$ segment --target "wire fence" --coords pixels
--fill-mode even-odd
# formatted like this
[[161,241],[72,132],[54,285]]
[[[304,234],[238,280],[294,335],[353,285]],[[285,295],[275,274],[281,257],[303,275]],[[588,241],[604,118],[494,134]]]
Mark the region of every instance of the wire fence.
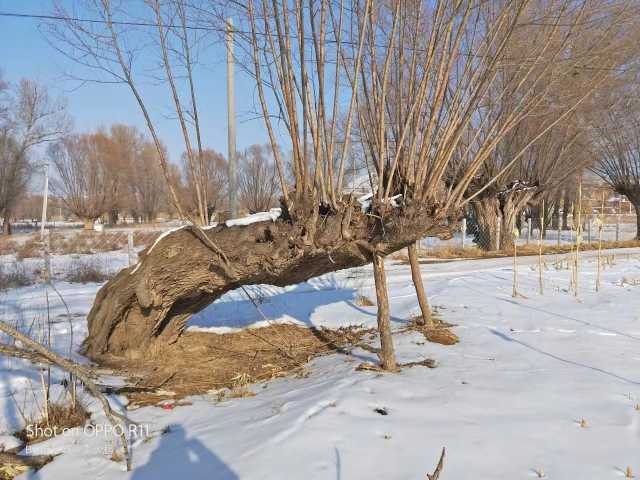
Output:
[[43,236],[37,233],[6,240],[0,245],[0,267],[5,273],[9,270],[20,271],[34,280],[41,279],[56,281],[77,281],[76,277],[83,270],[88,272],[90,267],[107,277],[113,275],[123,268],[137,262],[138,252],[154,241],[164,230],[147,231],[130,229],[99,232],[91,231],[65,230],[53,231],[45,230]]
[[[162,233],[174,228],[174,224],[134,227],[125,225],[100,231],[88,231],[77,228],[61,228],[45,230],[43,237],[39,231],[0,238],[0,291],[17,286],[26,286],[42,282],[98,283],[112,277],[125,267],[137,263],[139,251],[152,244]],[[606,242],[624,242],[636,239],[637,218],[632,214],[581,214],[579,226],[577,216],[570,215],[553,217],[544,222],[538,217],[522,217],[517,219],[514,229],[506,232],[502,222],[496,221],[491,226],[481,226],[471,218],[467,217],[457,224],[452,237],[446,240],[428,236],[419,242],[420,248],[428,253],[441,254],[449,250],[476,251],[508,250],[513,243],[522,246],[542,244],[546,247],[564,247],[576,243],[576,235],[581,234],[581,243]]]
[[143,229],[135,228],[107,230],[101,232],[67,228],[61,229],[45,230],[43,235],[38,232],[2,237],[0,243],[0,315],[15,328],[63,354],[75,357],[86,332],[79,332],[78,329],[86,329],[86,324],[75,320],[85,318],[100,286],[124,268],[137,263],[139,252],[154,241],[162,233],[173,226],[162,228]]
[[[141,250],[150,245],[163,233],[175,226],[175,224],[138,227],[128,225],[97,231],[85,231],[78,228],[61,228],[46,230],[44,236],[37,232],[0,238],[0,315],[15,327],[60,352],[75,357],[85,333],[76,330],[86,328],[86,323],[74,320],[85,319],[101,285],[124,268],[136,264]],[[576,243],[576,236],[580,234],[582,243],[605,242],[625,242],[636,238],[636,216],[627,214],[601,215],[581,215],[579,226],[577,217],[556,218],[546,223],[535,217],[519,218],[512,232],[503,232],[499,222],[490,228],[480,228],[471,218],[462,219],[450,239],[426,238],[419,243],[424,254],[444,257],[473,257],[499,245],[504,251],[505,237],[520,247],[568,247]],[[39,338],[44,332],[48,338]]]
[[566,247],[575,243],[578,234],[582,243],[607,242],[627,242],[637,239],[637,218],[635,214],[588,214],[581,215],[579,226],[577,216],[569,215],[563,219],[562,217],[553,217],[547,222],[538,217],[519,218],[512,231],[501,231],[506,229],[498,219],[491,225],[478,225],[473,219],[465,218],[457,225],[451,238],[447,239],[428,237],[419,242],[421,248],[425,253],[441,254],[454,250],[469,250],[478,249],[486,251],[509,250],[514,243],[519,246],[534,245],[542,245],[546,247]]

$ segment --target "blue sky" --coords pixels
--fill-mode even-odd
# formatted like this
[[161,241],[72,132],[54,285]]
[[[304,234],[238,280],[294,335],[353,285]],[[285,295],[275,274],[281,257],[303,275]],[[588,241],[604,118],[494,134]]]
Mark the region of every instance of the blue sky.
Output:
[[[136,126],[143,132],[147,132],[143,118],[127,86],[89,83],[82,85],[68,78],[68,74],[85,77],[87,72],[55,50],[38,28],[40,20],[0,17],[0,68],[5,79],[13,83],[24,77],[37,80],[47,85],[53,93],[67,97],[75,131],[81,132],[116,123],[123,123]],[[205,145],[227,155],[226,71],[224,46],[216,43],[203,52],[207,62],[197,75],[199,106]],[[238,119],[238,150],[255,143],[266,143],[268,139],[261,119],[253,119],[255,95],[253,81],[236,68],[236,111]],[[184,149],[182,138],[176,121],[167,119],[166,115],[170,113],[171,101],[167,90],[147,82],[143,86],[143,93],[157,123],[163,142],[167,145],[172,161],[177,162]],[[50,0],[0,0],[0,12],[47,14],[52,13]]]

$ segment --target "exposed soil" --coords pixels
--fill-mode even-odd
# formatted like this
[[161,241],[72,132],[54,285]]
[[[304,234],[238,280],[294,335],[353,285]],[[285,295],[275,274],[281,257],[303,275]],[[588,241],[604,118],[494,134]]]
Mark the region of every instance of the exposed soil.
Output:
[[314,357],[338,351],[347,353],[349,348],[360,343],[363,336],[374,331],[356,327],[341,328],[337,330],[323,329],[312,329],[290,324],[275,324],[267,327],[222,334],[186,331],[174,344],[158,346],[145,357],[133,362],[115,358],[110,366],[123,369],[133,379],[138,378],[134,385],[123,390],[127,392],[130,400],[129,408],[169,402],[167,409],[180,404],[179,400],[189,395],[215,393],[221,398],[225,396],[247,396],[252,394],[247,388],[249,384],[291,375],[306,375],[305,364]]

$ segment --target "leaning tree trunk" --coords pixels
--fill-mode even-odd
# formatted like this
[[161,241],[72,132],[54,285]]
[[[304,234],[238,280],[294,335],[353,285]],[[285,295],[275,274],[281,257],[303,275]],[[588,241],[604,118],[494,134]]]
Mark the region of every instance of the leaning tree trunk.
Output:
[[415,321],[419,325],[424,325],[433,326],[432,314],[425,291],[420,269],[417,250],[417,242],[414,242],[408,246],[408,254],[412,278],[421,312],[421,316]]
[[373,267],[377,305],[377,321],[381,347],[378,355],[380,360],[381,365],[384,370],[393,371],[397,369],[390,323],[390,318],[389,303],[384,264],[384,257],[376,252],[373,257]]
[[359,204],[350,204],[339,211],[324,216],[316,209],[305,215],[296,210],[294,217],[305,221],[294,221],[285,210],[278,221],[255,223],[245,226],[218,226],[204,230],[194,226],[185,226],[163,235],[150,247],[141,253],[138,264],[123,270],[100,289],[88,317],[88,335],[83,346],[84,353],[92,359],[108,361],[112,357],[140,359],[155,343],[164,344],[179,341],[188,319],[227,292],[245,285],[266,284],[286,287],[326,273],[367,264],[374,260],[374,252],[381,257],[405,247],[426,235],[448,235],[450,227],[445,223],[444,214],[433,207],[403,206],[382,214],[370,215],[361,211]]

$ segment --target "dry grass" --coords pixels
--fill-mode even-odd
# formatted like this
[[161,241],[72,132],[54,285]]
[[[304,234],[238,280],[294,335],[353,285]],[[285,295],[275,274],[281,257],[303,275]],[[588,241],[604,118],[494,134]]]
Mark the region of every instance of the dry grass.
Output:
[[[127,232],[122,231],[116,232],[103,232],[83,231],[70,233],[53,230],[50,235],[50,250],[52,255],[83,254],[89,254],[127,249]],[[17,242],[0,237],[0,255],[15,254],[17,259],[38,258],[42,256],[43,246],[38,234],[32,234],[23,242]],[[162,232],[151,232],[135,231],[133,237],[135,247],[151,245]]]
[[84,232],[85,231],[69,236],[65,236],[61,234],[52,234],[50,243],[52,253],[61,255],[66,254],[88,254],[120,250],[126,248],[127,244],[126,234],[118,233],[110,233]]
[[422,317],[418,316],[412,318],[412,322],[409,329],[420,333],[424,336],[425,340],[432,343],[436,343],[444,345],[456,345],[459,341],[459,337],[450,330],[455,325],[453,325],[443,321],[434,314],[432,314],[431,324],[421,325],[417,323]]
[[112,365],[124,369],[129,376],[140,378],[130,395],[131,407],[156,404],[167,399],[177,400],[189,395],[211,393],[220,399],[253,395],[248,385],[290,375],[306,375],[304,365],[311,359],[317,356],[339,351],[359,343],[362,336],[373,331],[357,327],[346,327],[335,330],[325,329],[312,329],[294,325],[276,324],[267,327],[223,334],[195,332],[185,332],[175,344],[148,349],[145,359]]
[[75,408],[66,403],[50,403],[48,407],[48,421],[43,417],[32,419],[27,422],[27,426],[14,434],[19,439],[28,444],[35,443],[46,440],[52,437],[63,433],[64,430],[82,426],[86,423],[89,415],[80,403],[76,401]]
[[10,464],[0,464],[0,480],[12,480],[16,477],[28,471],[29,467],[24,466],[20,465]]
[[375,306],[375,303],[370,299],[366,296],[361,294],[358,294],[355,299],[356,306],[357,305],[363,307]]
[[0,235],[0,255],[9,255],[15,253],[17,246],[16,242],[8,238],[4,235]]
[[18,260],[22,260],[28,258],[37,258],[42,256],[42,244],[36,236],[31,236],[28,240],[16,246],[16,248],[14,252]]
[[[513,249],[497,251],[485,251],[475,246],[466,248],[454,247],[443,247],[431,249],[423,249],[419,250],[419,255],[424,258],[425,257],[441,259],[462,259],[491,258],[508,257],[513,255]],[[640,240],[631,240],[627,241],[618,241],[602,242],[602,249],[627,248],[635,248],[640,247]],[[544,254],[560,254],[569,253],[576,247],[572,244],[564,244],[560,246],[544,244],[541,252]],[[518,245],[517,250],[518,256],[533,256],[539,254],[539,246],[533,243],[528,245]],[[592,242],[590,243],[581,243],[581,251],[592,251],[598,249],[598,242]],[[408,256],[401,254],[396,254],[393,258],[403,263],[408,264]],[[424,260],[420,263],[427,263]]]
[[113,276],[107,272],[97,260],[93,259],[74,259],[71,264],[65,278],[68,282],[75,283],[101,283],[110,279]]

